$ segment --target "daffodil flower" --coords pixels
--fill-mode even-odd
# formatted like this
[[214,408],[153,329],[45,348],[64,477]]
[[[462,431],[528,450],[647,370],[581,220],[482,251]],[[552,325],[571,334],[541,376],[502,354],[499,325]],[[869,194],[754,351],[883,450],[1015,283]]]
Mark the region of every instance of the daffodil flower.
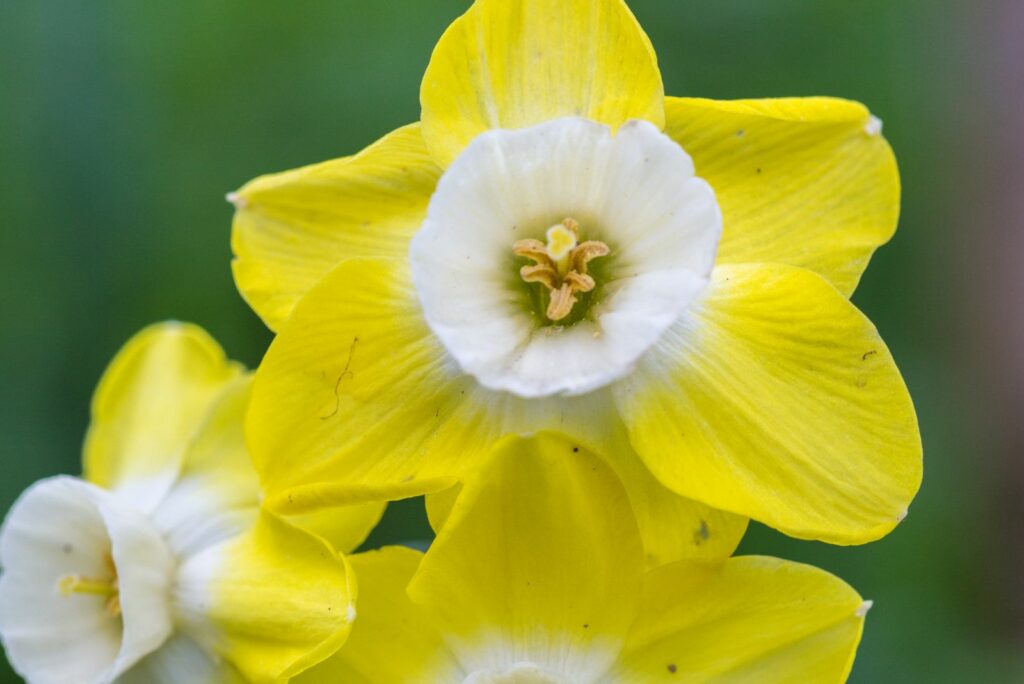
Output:
[[628,487],[649,552],[658,561],[729,554],[750,516],[790,535],[845,544],[877,540],[903,519],[921,480],[921,446],[914,408],[893,359],[874,326],[848,301],[874,249],[892,237],[899,211],[899,178],[879,122],[859,103],[827,98],[728,101],[665,97],[652,45],[622,0],[479,0],[446,31],[433,53],[421,87],[422,121],[397,130],[355,156],[256,179],[229,197],[237,207],[233,230],[234,274],[242,295],[278,335],[257,375],[249,426],[254,459],[274,510],[309,510],[328,504],[439,491],[470,474],[503,435],[555,430],[605,457]]
[[397,546],[350,557],[360,579],[359,616],[348,641],[333,657],[295,679],[296,684],[388,683],[539,684],[614,682],[842,682],[849,673],[869,604],[840,579],[810,566],[764,557],[738,557],[716,562],[676,561],[645,572],[642,541],[623,485],[601,461],[558,437],[542,435],[504,443],[478,478],[468,483],[447,524],[426,555]]
[[[258,482],[243,441],[243,418],[249,399],[252,377],[226,358],[217,343],[195,326],[168,322],[142,331],[120,351],[98,385],[85,447],[84,478],[60,476],[35,483],[14,504],[0,532],[0,634],[12,666],[31,684],[161,684],[278,681],[326,658],[344,641],[353,616],[354,586],[344,560],[324,540],[260,509]],[[373,522],[352,522],[367,529]]]

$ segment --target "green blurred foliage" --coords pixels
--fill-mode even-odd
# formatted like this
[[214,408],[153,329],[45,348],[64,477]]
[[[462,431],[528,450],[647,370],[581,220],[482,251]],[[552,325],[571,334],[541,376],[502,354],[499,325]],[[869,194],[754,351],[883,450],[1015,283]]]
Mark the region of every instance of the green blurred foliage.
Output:
[[[229,270],[230,209],[223,195],[256,175],[351,153],[393,128],[418,118],[418,83],[437,37],[469,0],[326,0],[290,3],[214,0],[173,2],[27,0],[0,3],[0,368],[0,512],[33,480],[61,472],[76,473],[92,388],[110,357],[133,332],[156,319],[192,320],[208,328],[237,359],[256,365],[271,337],[236,294]],[[1003,588],[993,583],[991,569],[1006,541],[991,534],[989,493],[995,478],[974,459],[981,438],[972,412],[974,388],[957,358],[958,303],[956,158],[971,144],[960,135],[976,42],[965,28],[976,6],[951,0],[820,0],[633,0],[632,7],[657,48],[667,93],[723,98],[829,94],[862,100],[881,118],[901,164],[905,203],[899,233],[875,258],[854,300],[873,318],[894,352],[916,399],[926,446],[926,481],[907,521],[884,541],[857,549],[794,541],[755,525],[740,549],[814,563],[842,576],[874,603],[851,682],[1024,682],[1024,665],[998,615]],[[422,539],[429,533],[419,501],[392,506],[370,544]],[[0,682],[18,680],[3,669]]]

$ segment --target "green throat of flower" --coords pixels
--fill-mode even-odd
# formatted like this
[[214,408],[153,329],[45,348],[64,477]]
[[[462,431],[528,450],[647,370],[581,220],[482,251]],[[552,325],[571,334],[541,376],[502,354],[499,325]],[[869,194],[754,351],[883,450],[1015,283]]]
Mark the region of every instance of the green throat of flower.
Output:
[[522,266],[519,272],[523,282],[541,284],[546,301],[543,310],[548,320],[558,323],[565,320],[572,314],[581,294],[593,292],[597,284],[593,276],[588,273],[588,265],[591,260],[609,255],[610,249],[604,242],[593,240],[579,242],[580,225],[575,219],[568,217],[561,222],[550,227],[546,232],[546,244],[536,239],[525,239],[515,242],[512,249],[515,255],[529,259],[535,263]]

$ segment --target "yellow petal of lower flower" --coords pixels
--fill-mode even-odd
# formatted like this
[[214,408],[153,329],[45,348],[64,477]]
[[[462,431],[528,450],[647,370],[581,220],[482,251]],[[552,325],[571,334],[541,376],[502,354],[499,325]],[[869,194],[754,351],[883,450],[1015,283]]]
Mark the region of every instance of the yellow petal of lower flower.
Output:
[[490,128],[521,128],[564,116],[582,116],[616,128],[630,118],[646,119],[661,127],[664,122],[663,87],[654,52],[646,35],[622,0],[527,0],[519,3],[502,0],[479,0],[449,27],[436,46],[421,86],[423,132],[429,150],[443,167],[452,161],[473,137]]
[[380,520],[387,505],[387,501],[373,501],[366,503],[335,507],[287,517],[288,521],[326,540],[338,551],[348,553],[356,549],[368,536]]
[[193,325],[171,322],[152,326],[140,332],[121,349],[103,375],[92,401],[92,418],[84,449],[84,470],[86,479],[132,500],[139,509],[148,512],[158,504],[178,475],[187,445],[205,418],[211,404],[229,382],[242,372],[240,366],[227,360],[222,349],[207,333]]
[[[748,521],[746,517],[715,509],[694,500],[683,497],[668,489],[653,476],[627,442],[618,449],[613,449],[606,461],[616,472],[623,484],[634,510],[643,540],[647,567],[654,567],[677,560],[719,560],[729,557],[737,547],[746,530]],[[431,526],[438,533],[444,525],[461,489],[461,484],[426,496],[426,507]]]
[[704,568],[683,562],[664,566],[646,575],[643,608],[633,628],[622,660],[604,681],[698,681],[711,683],[770,682],[776,683],[843,682],[850,670],[869,605],[851,587],[828,573],[806,565],[760,557],[739,557]]
[[853,291],[874,250],[893,236],[899,215],[900,187],[898,171],[891,149],[881,134],[881,124],[859,103],[829,98],[723,101],[683,98],[666,98],[666,132],[693,157],[697,173],[713,186],[723,215],[723,233],[718,252],[719,264],[777,262],[808,268],[824,276],[847,296]]
[[295,675],[333,654],[344,642],[354,617],[355,583],[344,561],[325,542],[267,513],[262,513],[249,532],[206,550],[186,560],[180,570],[175,596],[184,627],[207,647],[233,663],[251,682],[275,682]]
[[617,386],[616,396],[635,446],[654,474],[671,489],[723,509],[748,515],[793,536],[839,543],[863,543],[885,535],[901,520],[920,483],[922,470],[920,437],[910,397],[889,352],[873,326],[834,288],[811,271],[776,264],[716,267],[708,300],[672,328],[629,378]]
[[419,609],[407,598],[406,587],[419,565],[423,554],[403,547],[386,547],[380,550],[355,555],[348,559],[360,582],[357,606],[358,615],[348,641],[335,655],[293,680],[295,684],[405,684],[415,682],[462,682],[464,674],[438,633]]
[[185,446],[181,471],[173,487],[152,513],[152,520],[164,534],[169,547],[179,556],[188,556],[237,534],[253,523],[261,496],[258,479],[244,441],[244,418],[248,408],[252,382],[252,374],[244,374],[228,383],[212,403],[205,418],[197,428],[191,441]]
[[458,369],[424,321],[404,260],[350,259],[336,267],[301,302],[271,346],[257,374],[247,428],[254,461],[268,496],[267,505],[276,511],[292,515],[330,506],[412,496],[452,486],[464,469],[478,463],[500,437],[510,433],[563,428],[578,435],[582,445],[601,444],[615,410],[606,392],[584,397],[526,401],[506,393],[486,390]]
[[576,680],[585,682],[604,671],[614,659],[634,617],[641,586],[644,552],[630,505],[620,482],[598,457],[583,450],[573,451],[572,443],[547,433],[527,439],[511,438],[502,443],[479,475],[466,482],[447,523],[429,550],[407,590],[413,602],[427,610],[468,672],[494,672],[525,661]]
[[643,539],[647,567],[654,567],[677,560],[719,560],[729,557],[737,547],[747,529],[748,517],[716,509],[670,490],[657,480],[627,442],[620,450],[615,450],[607,460],[621,480],[630,499]]
[[440,172],[427,153],[418,123],[393,131],[357,155],[255,179],[230,196],[236,207],[232,238],[234,279],[242,295],[270,328],[276,330],[290,314],[297,300],[342,259],[357,256],[405,256],[410,238],[419,227]]

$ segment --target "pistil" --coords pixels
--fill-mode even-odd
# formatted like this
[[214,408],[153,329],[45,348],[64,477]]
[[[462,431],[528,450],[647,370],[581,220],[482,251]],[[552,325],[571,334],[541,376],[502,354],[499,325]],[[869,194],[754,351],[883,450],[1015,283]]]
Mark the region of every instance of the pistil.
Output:
[[591,292],[597,284],[587,272],[587,263],[595,258],[608,255],[611,251],[605,243],[598,241],[579,242],[579,223],[571,217],[567,217],[560,223],[550,227],[546,232],[547,244],[535,239],[518,240],[513,246],[514,254],[530,259],[536,263],[520,268],[520,275],[525,282],[542,284],[550,294],[546,315],[552,321],[560,321],[570,314],[577,300],[577,293]]

